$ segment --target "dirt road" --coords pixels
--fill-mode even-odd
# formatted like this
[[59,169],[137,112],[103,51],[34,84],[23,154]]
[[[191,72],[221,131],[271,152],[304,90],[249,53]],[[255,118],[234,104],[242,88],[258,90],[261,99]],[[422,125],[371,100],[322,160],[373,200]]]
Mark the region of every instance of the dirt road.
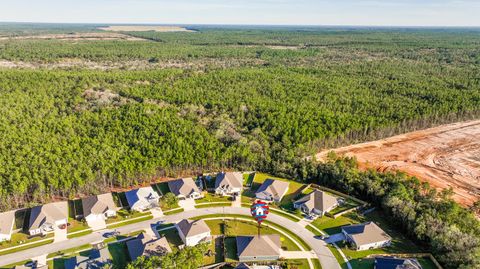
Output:
[[[334,149],[339,155],[356,156],[361,166],[378,169],[379,171],[400,170],[417,177],[430,183],[430,185],[440,189],[452,187],[455,193],[454,199],[464,205],[469,205],[480,198],[480,120],[476,120],[445,125],[420,131],[417,131],[380,140]],[[316,155],[317,159],[322,160],[330,150],[325,150]]]

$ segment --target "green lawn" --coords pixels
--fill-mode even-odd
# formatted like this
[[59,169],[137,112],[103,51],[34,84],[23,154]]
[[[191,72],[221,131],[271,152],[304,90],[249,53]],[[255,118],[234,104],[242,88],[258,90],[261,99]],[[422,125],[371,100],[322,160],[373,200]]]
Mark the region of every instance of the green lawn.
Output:
[[327,246],[335,257],[338,262],[342,268],[343,269],[348,269],[347,265],[344,261],[340,253],[335,247],[331,245],[327,245]]
[[270,214],[276,214],[288,219],[292,221],[297,222],[301,220],[301,218],[296,215],[294,215],[298,217],[295,217],[290,214],[288,214],[284,212],[281,210],[270,210]]
[[164,212],[163,211],[164,215],[170,215],[179,213],[184,211],[184,209],[182,208],[177,208],[172,210]]
[[70,239],[73,238],[84,236],[92,233],[92,231],[90,228],[89,230],[85,230],[74,234],[68,234],[67,237],[68,238]]
[[109,224],[106,226],[110,229],[119,227],[127,225],[134,223],[145,221],[153,218],[153,216],[149,214],[148,215],[144,215],[137,219],[129,219],[124,221],[120,223],[117,223]]
[[218,202],[231,202],[231,197],[227,196],[223,196],[217,195],[210,193],[204,192],[204,197],[200,199],[195,200],[196,205],[197,204],[201,203]]
[[285,262],[286,264],[286,268],[305,269],[310,269],[310,267],[307,259],[290,259]]
[[[251,222],[243,220],[225,220],[225,222],[222,220],[207,220],[205,221],[210,228],[212,234],[217,235],[226,235],[227,237],[231,237],[241,235],[256,235],[258,232],[258,227],[256,223]],[[290,251],[300,250],[298,246],[291,240],[283,235],[280,234],[281,239],[282,249]],[[278,234],[280,233],[271,228],[263,226],[261,229],[261,234]]]
[[220,203],[209,203],[205,204],[195,205],[195,208],[199,208],[214,207],[228,207],[232,205],[232,203],[230,202],[222,202]]
[[244,173],[243,176],[243,186],[247,187],[251,185],[253,181],[255,174],[256,173],[249,173],[251,174]]
[[209,243],[209,245],[208,249],[211,254],[210,256],[206,254],[204,257],[203,261],[203,265],[208,265],[223,262],[224,260],[223,254],[222,239],[220,238],[216,238],[216,239]]
[[224,242],[225,250],[225,262],[233,262],[238,261],[237,253],[236,238],[234,237],[226,237]]
[[68,233],[71,233],[83,230],[89,229],[89,227],[85,221],[80,221],[70,218],[69,218],[68,222],[69,224],[67,228]]
[[[31,237],[29,239],[29,235],[20,232],[18,233],[14,233],[11,235],[11,239],[10,241],[6,241],[0,242],[0,254],[3,254],[15,252],[20,250],[21,249],[26,249],[20,247],[11,251],[4,251],[2,252],[1,250],[12,247],[19,246],[29,243],[35,242],[53,237],[53,233],[48,234],[44,237],[39,236]],[[40,245],[43,244],[47,244],[45,243],[39,243]]]
[[149,211],[145,212],[130,211],[125,209],[120,209],[122,210],[117,211],[117,215],[114,217],[108,218],[106,221],[107,224],[115,223],[116,222],[129,220],[133,218],[149,216],[151,216],[151,214]]
[[312,263],[313,263],[315,269],[322,269],[320,262],[318,259],[312,259]]

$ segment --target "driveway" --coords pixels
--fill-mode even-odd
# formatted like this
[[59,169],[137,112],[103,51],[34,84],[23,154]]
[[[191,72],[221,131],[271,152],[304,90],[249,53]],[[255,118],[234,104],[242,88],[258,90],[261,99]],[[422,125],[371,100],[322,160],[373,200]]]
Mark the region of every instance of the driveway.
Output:
[[280,255],[281,258],[290,259],[300,259],[313,258],[317,258],[317,256],[315,252],[313,251],[285,251],[281,250]]
[[[54,227],[54,242],[60,242],[68,240],[67,233],[67,229],[61,229],[57,227]],[[46,253],[42,253],[38,256],[45,254]]]
[[[32,257],[52,253],[66,249],[75,247],[100,241],[104,239],[102,234],[109,231],[107,229],[102,231],[96,232],[80,237],[73,238],[66,241],[57,242],[5,255],[0,256],[0,266],[4,266],[10,264],[29,259]],[[269,214],[268,220],[289,230],[294,234],[298,235],[302,239],[314,250],[316,256],[320,261],[322,268],[335,269],[342,269],[332,253],[327,247],[325,241],[315,238],[314,234],[297,223],[276,214]],[[209,208],[202,208],[181,212],[177,214],[171,215],[131,224],[115,229],[122,234],[125,234],[136,231],[149,229],[152,223],[160,221],[175,223],[183,219],[188,218],[202,216],[212,214],[238,214],[250,216],[250,212],[248,208],[221,207],[213,207]]]
[[195,209],[195,200],[190,198],[188,199],[180,200],[178,203],[178,205],[184,209],[186,211],[196,210]]
[[331,235],[326,239],[325,238],[325,242],[328,243],[334,243],[345,240],[345,237],[343,233],[339,233]]
[[104,219],[98,219],[93,221],[87,222],[88,226],[94,231],[96,231],[101,230],[106,228],[106,223]]

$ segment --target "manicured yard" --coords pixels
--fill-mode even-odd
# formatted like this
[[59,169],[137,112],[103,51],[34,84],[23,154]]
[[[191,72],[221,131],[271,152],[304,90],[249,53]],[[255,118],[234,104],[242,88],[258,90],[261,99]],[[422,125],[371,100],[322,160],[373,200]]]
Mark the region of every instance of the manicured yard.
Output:
[[68,222],[69,224],[67,228],[68,233],[71,233],[84,230],[89,229],[89,227],[85,221],[80,221],[70,218],[69,218]]
[[196,204],[214,202],[231,202],[231,197],[229,196],[223,196],[217,195],[210,193],[204,192],[204,197],[200,199],[195,200],[195,202]]
[[309,264],[307,259],[291,259],[284,262],[288,265],[287,266],[286,268],[290,268],[305,269],[310,269]]
[[153,218],[153,216],[149,214],[148,215],[144,215],[138,218],[134,219],[129,219],[119,223],[115,223],[109,224],[106,226],[110,229],[115,228],[127,225],[134,223],[145,221]]
[[[10,241],[6,241],[0,242],[0,253],[2,254],[6,254],[6,252],[2,252],[1,250],[4,249],[17,246],[20,246],[27,243],[30,243],[50,238],[54,237],[52,232],[44,237],[37,236],[29,238],[29,235],[28,235],[24,233],[14,233],[11,235],[11,239]],[[19,248],[11,252],[19,251],[20,248]]]
[[[258,228],[255,223],[242,220],[226,220],[224,221],[219,219],[217,220],[207,220],[205,221],[210,228],[212,234],[217,235],[226,235],[227,237],[231,237],[241,235],[256,235],[258,232]],[[283,235],[280,235],[281,238],[282,248],[289,251],[300,250],[293,241]],[[280,234],[271,228],[262,226],[261,231],[262,234]]]
[[327,246],[335,257],[342,268],[343,269],[348,269],[348,267],[346,263],[344,261],[340,253],[335,247],[331,245],[327,245]]
[[184,211],[184,208],[178,208],[171,210],[162,212],[165,214],[163,215],[170,215],[179,213]]
[[[223,249],[222,245],[223,243],[221,238],[214,238],[216,239],[209,243],[208,253],[204,256],[203,265],[208,265],[216,263],[219,263],[224,261],[223,253]],[[207,254],[210,253],[210,255]]]
[[106,221],[107,224],[109,224],[121,221],[129,220],[134,218],[147,216],[152,214],[149,211],[145,212],[130,211],[125,209],[120,209],[122,210],[117,211],[117,215],[114,217],[108,218]]
[[330,217],[324,216],[320,218],[315,219],[312,223],[312,225],[330,235],[335,234],[341,232],[341,227],[346,225],[355,224],[362,222],[363,220],[356,212],[352,212],[335,218],[335,219]]
[[87,230],[79,231],[81,232],[67,234],[67,238],[70,238],[68,239],[84,236],[92,233],[92,230],[90,229],[85,229]]
[[232,203],[230,202],[217,202],[215,203],[209,203],[197,205],[195,205],[195,208],[199,208],[214,207],[227,207],[231,206]]

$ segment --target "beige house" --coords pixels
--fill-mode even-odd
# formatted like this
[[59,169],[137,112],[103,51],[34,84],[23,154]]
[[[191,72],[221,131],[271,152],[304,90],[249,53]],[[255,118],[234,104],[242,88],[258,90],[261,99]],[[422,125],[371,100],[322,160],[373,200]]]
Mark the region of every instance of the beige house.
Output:
[[379,227],[373,222],[367,222],[361,224],[351,225],[342,227],[342,232],[344,235],[347,242],[348,242],[356,248],[356,250],[365,250],[384,247],[391,245],[391,237],[387,234]]
[[0,213],[0,242],[10,240],[15,220],[15,211],[7,211],[9,212]]
[[252,236],[236,236],[237,253],[240,262],[255,261],[261,261],[278,260],[280,256],[281,245],[280,236],[275,234],[270,235]]
[[176,224],[176,227],[182,240],[186,246],[194,246],[200,243],[205,242],[211,241],[211,233],[210,229],[207,225],[203,220],[193,220],[185,219]]
[[149,235],[145,233],[142,233],[134,239],[127,241],[126,243],[129,254],[132,261],[136,260],[138,257],[143,256],[149,257],[150,256],[161,256],[172,251],[168,242],[165,237],[159,238],[154,238]]
[[170,191],[180,199],[187,199],[185,198],[198,199],[203,197],[203,196],[197,185],[195,183],[192,178],[180,178],[182,179],[172,180],[174,181],[169,181],[168,184]]
[[337,198],[322,191],[316,190],[315,191],[305,196],[294,202],[294,208],[300,208],[302,212],[310,216],[316,217],[317,216],[322,216],[326,213],[330,211],[339,205]]
[[[111,193],[99,194],[101,195],[92,196],[82,199],[82,203],[83,213],[85,219],[90,227],[101,227],[105,228],[105,221],[107,218],[116,216],[117,208],[114,201]],[[98,223],[103,223],[99,226]]]
[[289,187],[289,183],[284,181],[270,179],[266,179],[263,183],[258,189],[255,194],[257,199],[267,201],[280,202],[283,197],[287,192]]
[[216,194],[223,195],[230,195],[237,194],[241,193],[241,192],[243,188],[243,177],[242,173],[238,172],[225,172],[227,173],[222,172],[217,175],[215,183],[215,190]]
[[30,235],[37,235],[41,234],[43,235],[49,232],[51,232],[58,228],[62,228],[64,229],[67,227],[61,227],[67,225],[68,221],[68,202],[57,202],[43,205],[32,208],[29,221],[29,226],[28,230]]

